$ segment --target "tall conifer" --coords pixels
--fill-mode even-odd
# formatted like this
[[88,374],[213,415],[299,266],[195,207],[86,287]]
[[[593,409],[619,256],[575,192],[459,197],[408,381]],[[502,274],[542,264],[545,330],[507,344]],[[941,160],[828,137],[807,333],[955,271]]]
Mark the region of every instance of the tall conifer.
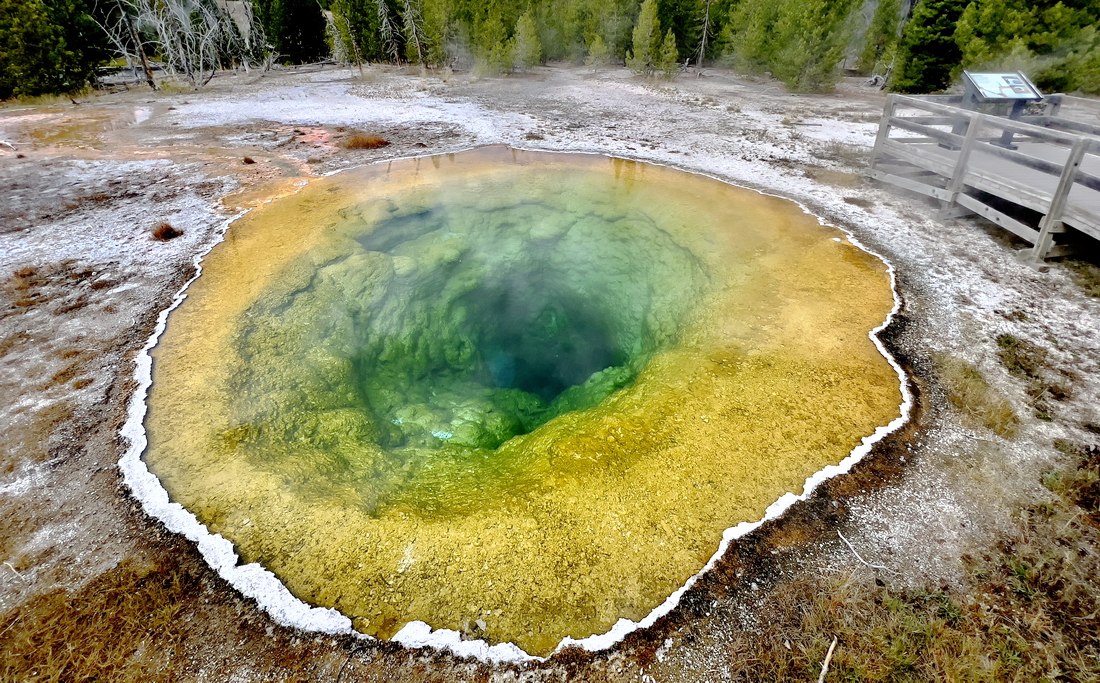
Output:
[[659,21],[657,15],[657,0],[644,0],[640,8],[638,18],[633,31],[632,50],[627,59],[627,66],[638,74],[652,75],[659,55],[662,39]]
[[962,53],[955,41],[956,25],[967,4],[967,0],[921,0],[914,10],[901,39],[897,63],[891,83],[891,89],[905,93],[926,93],[944,90],[950,83],[953,70],[959,63]]

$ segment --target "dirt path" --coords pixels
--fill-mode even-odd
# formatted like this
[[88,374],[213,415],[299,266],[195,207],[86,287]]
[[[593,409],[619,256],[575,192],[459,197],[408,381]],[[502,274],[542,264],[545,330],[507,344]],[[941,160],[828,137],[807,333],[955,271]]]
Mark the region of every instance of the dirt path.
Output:
[[[839,527],[865,562],[886,565],[898,585],[959,585],[965,580],[961,556],[989,546],[1019,506],[1047,495],[1040,474],[1058,460],[1054,438],[1090,439],[1083,426],[1100,422],[1100,299],[1088,298],[1062,263],[1037,270],[1016,261],[1013,244],[992,229],[973,222],[937,223],[926,205],[869,185],[860,175],[877,127],[882,95],[850,83],[836,96],[790,96],[772,83],[750,83],[721,72],[650,84],[619,70],[546,69],[504,79],[419,77],[379,68],[359,75],[332,69],[216,79],[203,93],[154,94],[141,90],[92,97],[78,105],[8,106],[0,110],[0,159],[0,422],[4,425],[0,473],[0,679],[47,679],[55,673],[110,671],[137,680],[718,680],[763,618],[756,605],[791,578],[874,575],[835,534]],[[293,189],[306,178],[381,159],[451,151],[488,143],[622,155],[682,167],[797,200],[893,263],[905,306],[888,337],[914,373],[919,396],[917,422],[889,439],[854,474],[832,481],[785,520],[736,545],[719,567],[658,625],[596,655],[566,652],[541,665],[496,667],[386,643],[305,634],[281,627],[223,583],[188,544],[146,517],[121,484],[116,466],[122,446],[117,435],[132,388],[132,360],[201,252],[239,210]],[[946,356],[970,362],[1011,404],[1022,421],[1013,440],[998,438],[946,403],[933,360]],[[1007,336],[1044,350],[1043,381],[1060,390],[1036,397],[1028,380],[1010,374],[998,358]],[[358,130],[382,135],[393,144],[378,151],[344,150],[339,141]],[[162,221],[184,230],[180,238],[157,242],[150,233]]]

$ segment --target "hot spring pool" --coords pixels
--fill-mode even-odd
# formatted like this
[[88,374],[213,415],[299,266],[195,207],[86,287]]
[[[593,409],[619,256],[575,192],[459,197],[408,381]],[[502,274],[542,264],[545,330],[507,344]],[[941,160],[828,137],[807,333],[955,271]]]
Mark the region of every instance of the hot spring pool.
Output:
[[785,491],[800,492],[808,476],[845,458],[866,437],[898,416],[901,395],[897,373],[868,337],[894,306],[886,265],[790,203],[684,172],[606,157],[539,153],[493,148],[380,164],[321,179],[236,221],[211,254],[153,350],[153,380],[148,399],[146,462],[172,497],[235,545],[243,560],[268,567],[301,600],[342,611],[362,633],[386,638],[414,620],[492,642],[512,641],[531,654],[547,654],[563,639],[605,632],[620,618],[640,620],[705,565],[729,526],[758,519]]

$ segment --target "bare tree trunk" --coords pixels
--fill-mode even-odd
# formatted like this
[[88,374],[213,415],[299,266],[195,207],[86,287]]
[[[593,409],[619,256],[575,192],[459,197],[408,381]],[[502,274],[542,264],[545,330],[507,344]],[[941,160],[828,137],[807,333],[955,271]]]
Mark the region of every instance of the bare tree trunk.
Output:
[[140,61],[144,71],[147,83],[153,90],[157,90],[157,86],[143,48],[142,42],[134,24],[134,14],[140,12],[139,8],[135,6],[128,0],[118,0],[115,5],[118,12],[118,19],[110,24],[100,22],[96,17],[97,12],[93,12],[90,17],[105,35],[114,48],[115,53],[126,60],[128,66],[132,71],[133,78],[137,78],[136,62]]
[[389,14],[389,9],[385,0],[376,0],[379,23],[379,33],[384,50],[390,53],[393,62],[398,64],[399,60],[398,44],[395,37],[396,31]]
[[419,10],[415,3],[415,0],[404,0],[404,10],[403,17],[406,39],[413,44],[416,53],[417,59],[422,66],[426,66],[425,42],[423,37],[422,20]]
[[[363,68],[361,54],[350,22],[346,16],[339,14],[344,21],[347,32],[348,40],[351,46],[353,57],[361,78],[363,77]],[[334,12],[334,23],[336,15]]]
[[701,73],[706,50],[708,34],[709,34],[709,17],[712,0],[705,0],[705,11],[703,20],[702,33],[698,54],[696,67],[698,73]]
[[126,20],[131,38],[145,74],[148,85],[155,91],[157,88],[150,65],[139,35],[134,26],[132,17],[127,12]]
[[[166,71],[173,76],[182,75],[196,90],[208,84],[223,63],[243,61],[247,70],[250,58],[250,45],[253,35],[267,45],[249,6],[247,17],[249,26],[247,38],[223,6],[196,0],[117,0],[120,18],[110,25],[97,22],[119,54],[131,60],[131,44],[141,61],[148,84],[154,89],[158,89],[138,30],[139,26],[149,31],[156,52],[164,57]],[[265,71],[270,65],[271,55],[265,50]]]

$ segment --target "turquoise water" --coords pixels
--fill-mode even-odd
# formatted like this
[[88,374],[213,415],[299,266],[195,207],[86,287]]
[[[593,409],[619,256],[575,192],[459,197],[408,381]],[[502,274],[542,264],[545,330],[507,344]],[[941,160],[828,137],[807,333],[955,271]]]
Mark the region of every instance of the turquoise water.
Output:
[[[503,444],[563,414],[589,409],[631,384],[655,352],[671,345],[708,280],[700,262],[647,215],[633,207],[639,196],[605,174],[532,173],[521,184],[511,175],[454,179],[445,192],[412,193],[398,206],[372,200],[344,208],[325,248],[295,259],[240,319],[235,354],[240,367],[231,384],[234,427],[226,437],[247,442],[253,459],[311,488],[351,485],[368,512],[396,502],[425,510],[465,505],[437,490],[463,478],[513,478],[524,465],[524,452],[492,453]],[[312,467],[319,455],[326,464],[321,482]],[[308,445],[309,466],[298,467],[303,445]]]

